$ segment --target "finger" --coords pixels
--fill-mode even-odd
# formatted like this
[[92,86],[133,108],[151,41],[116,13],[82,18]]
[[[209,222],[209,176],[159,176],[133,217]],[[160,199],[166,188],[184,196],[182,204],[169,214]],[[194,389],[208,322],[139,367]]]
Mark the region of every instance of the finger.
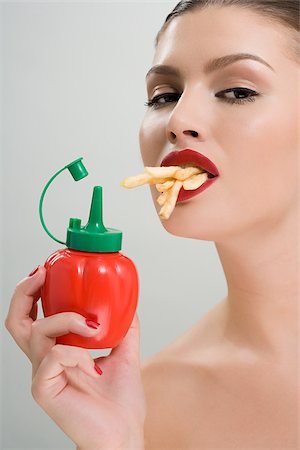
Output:
[[31,326],[33,322],[35,312],[34,305],[40,297],[40,290],[45,280],[46,272],[45,267],[39,267],[38,271],[32,276],[28,276],[18,283],[16,287],[10,303],[9,310],[5,322],[6,327],[20,348],[28,355],[29,341],[31,333]]
[[36,321],[32,323],[32,328],[30,340],[30,352],[34,375],[45,356],[56,343],[56,337],[65,335],[71,332],[80,335],[87,337],[91,337],[97,335],[102,327],[92,328],[87,325],[85,317],[77,313],[71,312],[65,312],[63,313],[59,313]]
[[113,348],[109,356],[113,358],[121,359],[125,361],[130,364],[140,365],[140,322],[136,311],[130,327],[127,333],[121,342],[117,347]]
[[94,367],[95,363],[92,357],[87,350],[82,348],[57,344],[47,353],[40,365],[33,379],[31,391],[34,398],[38,403],[44,406],[61,392],[67,385],[68,381],[65,372],[66,368],[73,368],[77,367],[88,375],[94,378],[99,378],[99,373],[97,373]]
[[41,288],[45,280],[46,271],[44,267],[39,267],[38,271],[32,276],[29,276],[20,281],[17,285],[13,294],[10,305],[6,320],[6,323],[13,326],[21,321],[28,318],[31,311],[34,303],[38,300]]
[[38,306],[36,302],[33,306],[29,315],[32,320],[35,321],[37,319],[38,311]]

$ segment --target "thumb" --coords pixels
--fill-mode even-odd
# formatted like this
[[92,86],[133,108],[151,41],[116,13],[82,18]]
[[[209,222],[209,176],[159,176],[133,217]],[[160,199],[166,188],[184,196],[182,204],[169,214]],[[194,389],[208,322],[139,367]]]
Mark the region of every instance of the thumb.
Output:
[[138,365],[140,364],[140,322],[136,311],[130,327],[127,333],[121,342],[117,347],[113,348],[109,356],[113,358],[124,359],[130,363],[134,363]]

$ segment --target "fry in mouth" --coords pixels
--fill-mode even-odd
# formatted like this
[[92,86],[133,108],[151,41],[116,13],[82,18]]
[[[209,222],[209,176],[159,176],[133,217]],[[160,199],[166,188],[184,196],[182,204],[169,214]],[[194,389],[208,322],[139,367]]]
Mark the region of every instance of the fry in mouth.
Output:
[[159,214],[160,218],[164,220],[168,219],[174,210],[181,187],[182,187],[186,190],[193,190],[199,188],[208,178],[208,173],[201,168],[188,166],[189,167],[173,166],[151,167],[148,166],[144,168],[144,173],[129,177],[125,179],[121,182],[121,186],[128,188],[132,188],[146,184],[155,185],[157,190],[160,194],[157,198],[157,202],[161,207]]
[[202,185],[208,178],[208,174],[206,172],[191,176],[190,178],[183,181],[183,186],[185,190],[192,190],[196,189]]

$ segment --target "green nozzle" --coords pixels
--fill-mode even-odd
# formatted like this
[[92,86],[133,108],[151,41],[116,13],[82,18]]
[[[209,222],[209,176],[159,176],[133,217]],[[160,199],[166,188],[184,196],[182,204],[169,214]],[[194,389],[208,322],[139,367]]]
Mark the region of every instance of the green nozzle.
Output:
[[97,233],[103,233],[107,231],[103,223],[103,219],[102,198],[102,186],[95,186],[93,190],[92,202],[91,203],[89,218],[88,222],[85,228],[85,230],[92,233],[96,232]]
[[81,251],[92,252],[118,252],[121,248],[122,232],[118,230],[105,227],[103,223],[102,200],[102,186],[94,186],[93,193],[88,223],[83,227],[80,226],[81,222],[80,219],[74,218],[70,219],[67,235],[67,247]]

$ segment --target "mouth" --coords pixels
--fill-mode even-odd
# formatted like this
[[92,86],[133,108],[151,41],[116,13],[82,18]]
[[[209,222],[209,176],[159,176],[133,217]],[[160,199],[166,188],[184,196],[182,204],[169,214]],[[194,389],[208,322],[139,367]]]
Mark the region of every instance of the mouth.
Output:
[[203,155],[198,152],[191,149],[184,149],[186,150],[174,151],[168,154],[161,162],[161,166],[180,166],[184,168],[187,167],[195,167],[199,168],[202,172],[206,172],[208,175],[208,179],[198,189],[186,191],[182,187],[178,196],[177,203],[191,198],[203,191],[216,181],[219,176],[219,172],[217,168],[212,161],[210,161],[207,157]]

